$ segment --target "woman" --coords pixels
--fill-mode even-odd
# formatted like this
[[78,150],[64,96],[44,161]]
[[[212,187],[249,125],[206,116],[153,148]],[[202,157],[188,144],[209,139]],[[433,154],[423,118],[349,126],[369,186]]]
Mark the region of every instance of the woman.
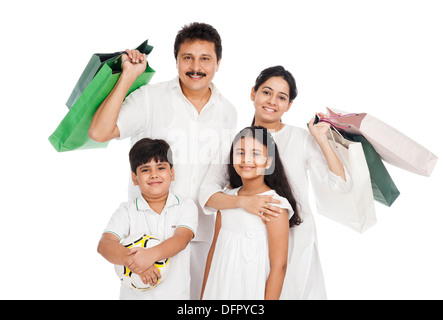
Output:
[[[285,124],[281,120],[284,113],[289,111],[297,94],[296,84],[292,75],[281,66],[277,66],[263,70],[258,77],[254,86],[251,91],[251,99],[254,103],[255,110],[254,125],[260,125],[271,131],[281,154],[281,158],[297,201],[302,222],[299,226],[290,229],[289,240],[288,265],[281,299],[326,299],[326,293],[323,275],[318,252],[316,229],[309,202],[309,184],[308,171],[310,177],[321,181],[329,185],[332,190],[345,192],[350,189],[351,183],[348,173],[330,145],[327,138],[327,134],[330,124],[321,122],[314,126],[314,116],[309,123],[309,130]],[[228,184],[222,166],[213,165],[208,172],[201,186],[199,200],[206,213],[210,214],[220,210],[240,207],[249,213],[261,216],[264,221],[268,221],[279,212],[279,208],[270,204],[278,202],[270,197],[262,196],[235,196],[222,193],[223,188]]]

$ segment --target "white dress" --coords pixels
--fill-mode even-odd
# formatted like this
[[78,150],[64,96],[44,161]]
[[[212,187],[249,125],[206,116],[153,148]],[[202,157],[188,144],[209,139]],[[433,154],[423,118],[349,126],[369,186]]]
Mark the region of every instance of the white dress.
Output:
[[[294,193],[295,198],[299,205],[299,213],[303,221],[300,225],[290,229],[289,238],[288,264],[281,299],[300,300],[327,299],[322,269],[319,256],[315,223],[309,201],[309,177],[314,175],[333,190],[345,192],[353,185],[345,167],[346,182],[340,177],[330,171],[325,158],[318,145],[307,129],[286,125],[283,129],[273,134],[274,139],[279,150],[280,156]],[[226,171],[226,164],[212,164],[201,186],[199,200],[202,208],[214,193],[222,191],[227,184]],[[206,214],[212,214],[217,211],[207,206],[203,208]],[[226,148],[222,152],[225,156],[230,153]]]
[[[270,270],[270,266],[268,248],[268,239],[266,226],[260,218],[245,211],[243,209],[237,208],[238,209],[221,210],[221,225],[204,293],[203,299],[208,300],[263,300],[265,296],[266,283]],[[266,192],[262,195],[271,195],[283,203],[279,206],[288,210],[291,217],[293,212],[289,203],[286,199],[277,195],[274,190]],[[238,195],[239,188],[231,190],[225,190],[225,194]]]

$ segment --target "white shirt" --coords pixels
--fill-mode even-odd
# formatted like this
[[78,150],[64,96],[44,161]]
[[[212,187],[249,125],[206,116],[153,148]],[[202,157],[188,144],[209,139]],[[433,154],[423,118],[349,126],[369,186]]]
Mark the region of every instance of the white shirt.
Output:
[[[192,198],[198,205],[198,197],[201,183],[220,145],[229,140],[237,125],[237,112],[233,105],[221,95],[214,85],[210,83],[211,97],[199,114],[195,108],[182,93],[178,76],[173,80],[152,85],[143,86],[128,96],[122,106],[117,123],[120,133],[120,139],[131,137],[131,145],[145,137],[156,139],[162,139],[168,142],[171,147],[175,172],[175,180],[171,185],[171,190],[182,199]],[[194,240],[211,242],[214,228],[214,216],[205,216],[199,205],[199,230]],[[129,182],[129,189],[130,199],[138,195],[140,190]]]
[[[346,182],[340,177],[330,171],[326,160],[318,145],[308,130],[288,125],[285,125],[284,129],[272,134],[278,148],[280,156],[294,193],[295,198],[299,206],[299,213],[303,221],[300,225],[290,229],[290,241],[287,273],[286,277],[291,279],[291,282],[285,281],[282,293],[281,299],[325,299],[326,295],[321,265],[318,253],[316,229],[309,201],[309,175],[315,175],[334,190],[345,192],[351,188],[352,184],[349,173],[345,167]],[[213,164],[203,182],[199,199],[202,207],[214,193],[222,191],[227,184],[226,165]],[[208,206],[204,207],[205,213],[211,214],[217,211]],[[224,148],[223,153],[226,162],[230,151]]]
[[[180,227],[189,228],[195,235],[198,227],[198,212],[197,207],[193,201],[189,199],[182,201],[174,194],[170,193],[163,211],[159,214],[152,210],[149,205],[143,197],[138,197],[131,201],[123,203],[120,206],[111,218],[104,232],[115,234],[121,241],[131,235],[147,234],[155,237],[162,241],[172,237],[176,229]],[[183,299],[188,300],[190,297],[190,248],[188,244],[186,248],[170,259],[170,265],[167,276],[163,282],[157,287],[151,290],[145,291],[140,291],[121,285],[120,296],[121,300],[166,300]]]

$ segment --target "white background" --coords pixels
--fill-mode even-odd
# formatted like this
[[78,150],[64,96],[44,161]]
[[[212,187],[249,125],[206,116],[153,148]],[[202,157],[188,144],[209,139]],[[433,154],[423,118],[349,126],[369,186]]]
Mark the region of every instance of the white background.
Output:
[[[248,95],[259,72],[268,66],[283,65],[295,75],[299,93],[292,109],[284,118],[284,122],[303,127],[316,111],[324,111],[326,106],[354,112],[368,112],[406,134],[439,156],[443,156],[441,137],[441,117],[443,78],[443,12],[439,1],[424,0],[320,1],[245,0],[227,1],[76,1],[10,1],[2,3],[0,25],[1,84],[0,229],[1,240],[0,299],[118,299],[119,283],[112,266],[96,252],[98,240],[111,215],[121,202],[126,200],[129,168],[127,156],[130,141],[111,142],[107,149],[57,153],[47,140],[68,111],[65,104],[84,67],[93,53],[117,51],[135,47],[147,38],[154,49],[147,60],[157,72],[151,83],[169,80],[176,75],[173,44],[176,33],[183,25],[193,21],[211,23],[223,38],[223,61],[214,81],[221,91],[239,110],[239,128],[249,125],[254,112]],[[329,299],[443,299],[442,170],[439,162],[430,178],[417,175],[386,165],[401,194],[391,208],[376,203],[378,224],[361,235],[315,213],[320,252]]]

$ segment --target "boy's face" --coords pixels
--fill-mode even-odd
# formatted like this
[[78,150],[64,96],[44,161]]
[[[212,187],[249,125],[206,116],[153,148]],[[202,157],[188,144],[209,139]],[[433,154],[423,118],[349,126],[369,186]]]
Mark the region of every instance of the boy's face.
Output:
[[138,166],[135,175],[132,171],[132,178],[134,185],[139,186],[141,192],[144,197],[149,199],[150,198],[154,199],[159,198],[169,193],[169,190],[171,181],[174,181],[174,170],[168,162],[157,162],[153,159],[148,162],[148,163]]

